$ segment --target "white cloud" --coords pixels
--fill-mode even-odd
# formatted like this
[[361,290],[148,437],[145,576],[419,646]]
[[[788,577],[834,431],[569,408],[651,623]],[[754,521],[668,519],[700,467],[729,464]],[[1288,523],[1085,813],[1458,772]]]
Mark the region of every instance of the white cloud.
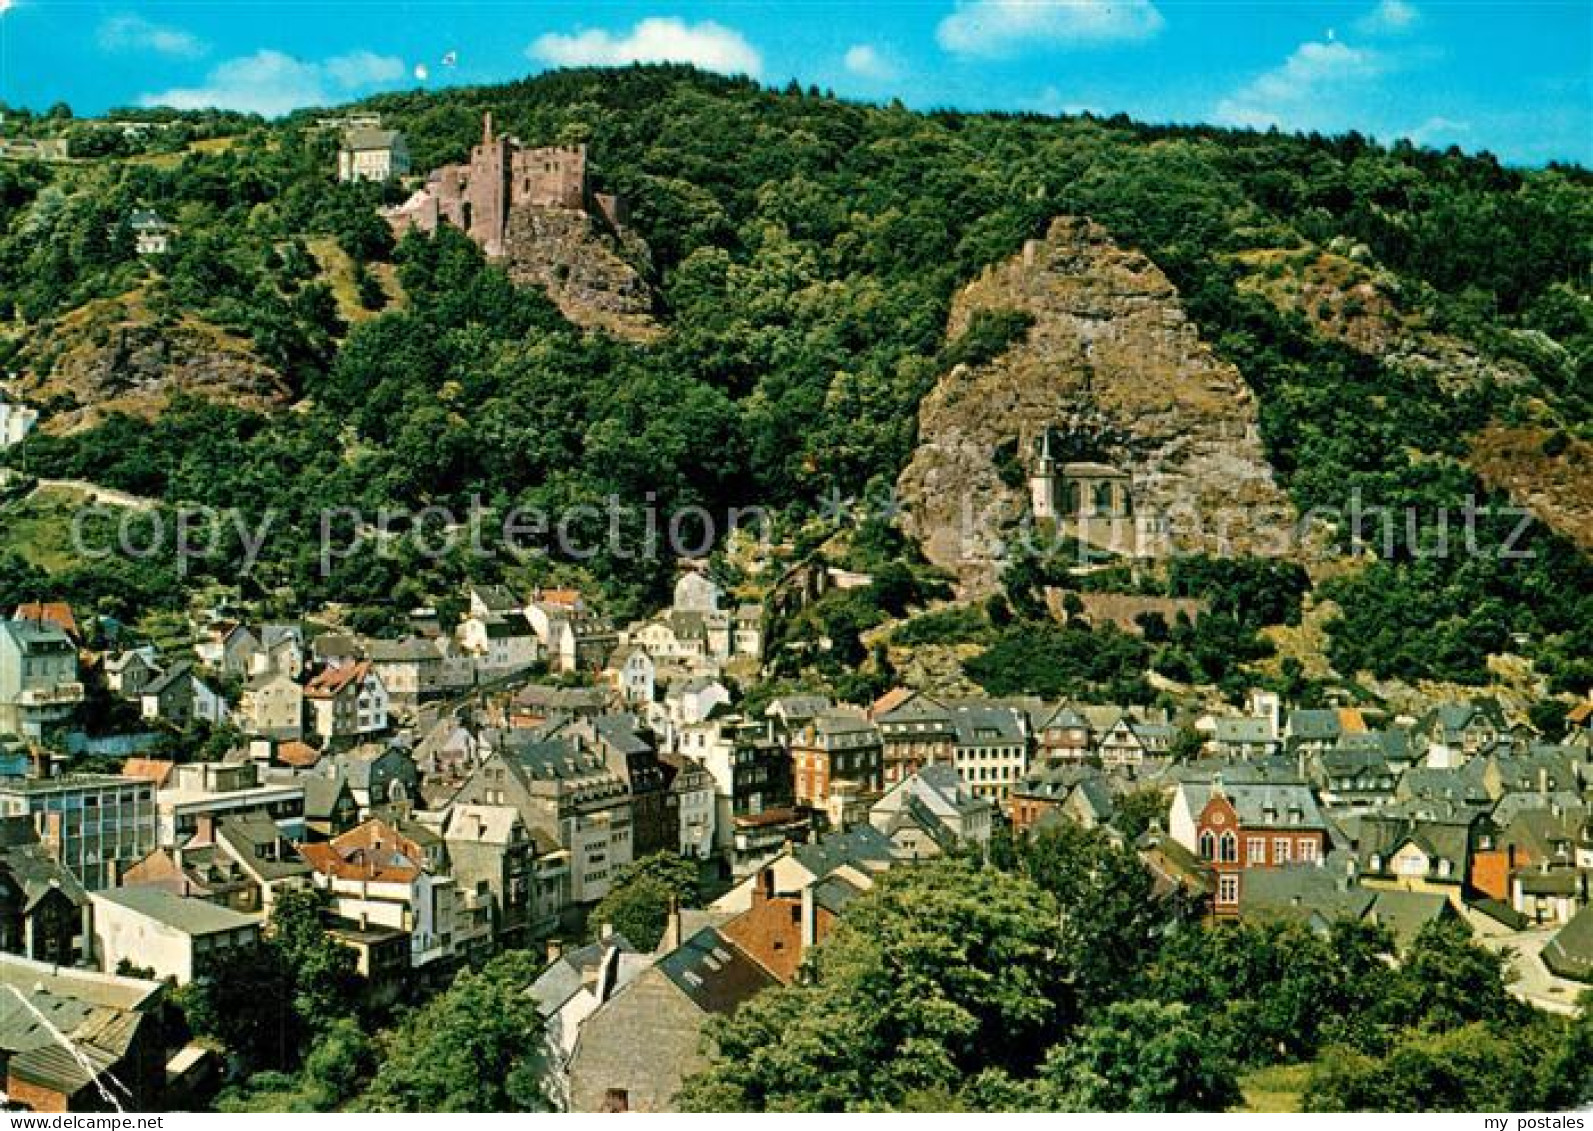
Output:
[[895,63],[874,46],[866,44],[857,44],[849,47],[843,58],[843,64],[847,72],[860,79],[878,82],[888,81],[899,76],[899,69]]
[[1473,131],[1470,121],[1453,119],[1439,115],[1427,119],[1414,129],[1410,131],[1408,136],[1413,143],[1423,146],[1446,146],[1452,144],[1458,144],[1471,138]]
[[404,63],[396,57],[378,55],[372,52],[360,50],[326,60],[321,66],[329,78],[339,86],[350,89],[362,87],[389,84],[401,79],[407,73]]
[[1342,128],[1346,103],[1352,101],[1388,69],[1388,62],[1379,52],[1338,41],[1301,43],[1282,65],[1263,74],[1219,102],[1213,116],[1219,124],[1254,128],[1279,127],[1300,130]]
[[203,55],[208,49],[208,45],[198,37],[184,30],[154,23],[132,14],[122,14],[109,17],[101,23],[97,33],[97,41],[101,49],[109,51],[145,52],[180,58],[193,58]]
[[15,6],[15,0],[0,0],[0,17],[9,11]]
[[1165,21],[1151,0],[958,0],[957,7],[938,24],[937,39],[943,49],[962,56],[997,57],[1041,47],[1081,47],[1145,40],[1160,32]]
[[305,61],[275,50],[262,50],[248,56],[226,60],[212,69],[201,86],[145,94],[139,99],[143,106],[168,106],[179,109],[219,108],[259,113],[273,118],[306,106],[327,105],[369,89],[398,81],[407,73],[400,59],[360,51],[319,61]]
[[671,62],[688,63],[720,73],[758,76],[762,69],[762,55],[739,32],[709,20],[690,25],[677,18],[648,18],[637,23],[627,34],[594,29],[568,34],[547,33],[539,37],[526,49],[529,57],[552,66],[621,65],[636,62]]
[[1421,18],[1417,8],[1406,0],[1380,0],[1379,6],[1356,22],[1356,29],[1366,35],[1394,35],[1410,30]]
[[1087,113],[1102,116],[1103,112],[1098,106],[1080,101],[1075,97],[1071,97],[1054,85],[1047,85],[1037,95],[1023,100],[1020,104],[1020,108],[1032,112],[1052,116],[1079,116]]

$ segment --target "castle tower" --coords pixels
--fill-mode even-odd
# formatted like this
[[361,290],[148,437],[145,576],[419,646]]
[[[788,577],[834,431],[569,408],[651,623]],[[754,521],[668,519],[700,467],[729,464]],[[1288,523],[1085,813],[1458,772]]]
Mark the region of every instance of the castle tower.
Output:
[[1045,427],[1030,472],[1031,508],[1035,519],[1056,519],[1056,466],[1051,449],[1051,427]]
[[496,136],[491,111],[484,113],[482,142],[472,150],[467,193],[469,233],[489,257],[503,255],[510,196],[510,143],[508,138]]

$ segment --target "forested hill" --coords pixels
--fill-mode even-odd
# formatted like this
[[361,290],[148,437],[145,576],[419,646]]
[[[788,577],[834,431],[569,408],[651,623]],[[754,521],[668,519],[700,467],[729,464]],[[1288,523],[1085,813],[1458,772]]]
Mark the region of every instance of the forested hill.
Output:
[[[559,72],[504,86],[378,97],[361,105],[406,133],[417,172],[465,156],[485,111],[529,144],[587,142],[600,189],[624,194],[650,250],[663,336],[641,345],[575,331],[538,292],[515,289],[458,236],[393,244],[375,210],[404,191],[333,183],[335,139],[309,111],[272,124],[233,115],[172,115],[173,128],[132,138],[84,124],[16,118],[25,132],[72,135],[82,160],[64,165],[0,164],[0,299],[5,305],[4,365],[53,398],[46,411],[91,429],[29,441],[29,471],[256,512],[269,503],[299,517],[309,535],[319,508],[486,500],[547,506],[656,492],[660,505],[762,503],[801,517],[825,494],[885,491],[910,458],[919,401],[971,346],[944,338],[956,290],[1065,214],[1090,218],[1164,271],[1201,334],[1256,392],[1266,455],[1298,509],[1340,505],[1354,487],[1371,503],[1437,510],[1498,487],[1527,498],[1570,537],[1534,528],[1531,561],[1411,560],[1430,530],[1418,530],[1396,560],[1362,567],[1321,586],[1342,607],[1331,654],[1340,671],[1483,681],[1488,654],[1525,646],[1563,688],[1585,687],[1593,648],[1593,574],[1573,543],[1593,479],[1593,177],[1580,168],[1509,169],[1489,157],[1337,138],[1142,126],[1128,120],[913,112],[665,67]],[[260,575],[261,588],[378,607],[440,593],[475,567],[358,555],[321,579],[309,544],[279,536]],[[130,396],[102,355],[177,334],[201,343],[190,381],[139,369],[142,390],[175,399],[153,427],[84,402]],[[56,581],[85,601],[176,602],[176,576],[100,563]],[[624,613],[658,592],[665,565],[597,559],[587,571]],[[173,254],[157,264],[134,256],[126,219],[151,207],[180,227]],[[219,356],[272,374],[215,406],[204,366]],[[13,561],[10,588],[39,584]],[[208,567],[230,577],[227,550]]]

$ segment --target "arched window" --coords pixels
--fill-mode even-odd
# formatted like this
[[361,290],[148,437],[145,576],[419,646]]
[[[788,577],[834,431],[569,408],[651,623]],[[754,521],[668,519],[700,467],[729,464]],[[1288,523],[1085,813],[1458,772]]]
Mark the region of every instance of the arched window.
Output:
[[1200,858],[1207,860],[1214,860],[1215,846],[1215,837],[1209,830],[1201,831],[1199,839]]
[[1111,484],[1106,482],[1095,483],[1093,490],[1093,508],[1096,513],[1111,513],[1113,509]]
[[1237,838],[1234,832],[1230,830],[1223,833],[1220,841],[1221,862],[1228,863],[1238,862],[1238,847]]
[[1080,487],[1077,482],[1070,481],[1066,483],[1065,496],[1065,513],[1072,515],[1078,514],[1082,510]]

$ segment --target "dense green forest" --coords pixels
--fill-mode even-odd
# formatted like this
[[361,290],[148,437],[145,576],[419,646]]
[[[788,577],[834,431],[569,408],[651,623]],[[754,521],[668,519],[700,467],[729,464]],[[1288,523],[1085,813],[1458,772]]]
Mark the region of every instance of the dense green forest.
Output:
[[[1342,608],[1330,652],[1342,671],[1483,681],[1486,656],[1520,638],[1559,689],[1583,690],[1593,674],[1593,565],[1539,523],[1520,544],[1533,558],[1423,557],[1443,508],[1491,497],[1464,461],[1468,434],[1490,422],[1529,423],[1568,437],[1593,438],[1593,177],[1580,168],[1508,169],[1490,157],[1331,137],[1143,126],[1122,118],[908,112],[666,67],[558,72],[501,87],[381,96],[362,105],[406,132],[417,170],[463,157],[486,111],[529,143],[588,142],[600,188],[625,194],[651,251],[662,339],[644,346],[577,331],[538,293],[515,289],[460,236],[393,241],[374,210],[402,190],[333,183],[335,138],[305,113],[272,124],[233,115],[181,115],[196,144],[173,153],[110,154],[67,166],[0,164],[0,315],[10,320],[0,365],[50,366],[52,329],[83,303],[141,291],[157,319],[199,317],[245,335],[308,407],[272,416],[183,402],[153,425],[114,417],[88,433],[26,444],[31,473],[79,477],[159,498],[281,514],[253,584],[306,601],[335,598],[379,613],[439,593],[471,572],[549,568],[546,562],[423,560],[400,543],[339,558],[325,577],[315,552],[317,513],[326,507],[533,506],[554,511],[616,495],[660,507],[761,504],[799,521],[830,491],[859,496],[885,491],[912,451],[917,404],[939,375],[985,342],[945,343],[946,317],[955,288],[1066,213],[1089,215],[1152,257],[1177,285],[1196,324],[1258,392],[1267,453],[1299,508],[1340,505],[1353,489],[1374,505],[1420,508],[1422,524],[1398,532],[1395,556],[1322,586]],[[1240,283],[1239,252],[1306,246],[1356,246],[1398,280],[1401,303],[1435,327],[1526,368],[1526,384],[1449,389],[1328,340]],[[179,601],[185,581],[172,570],[101,563],[51,581],[75,599],[128,612]],[[601,554],[582,566],[622,616],[661,594],[668,564]],[[306,246],[330,236],[353,262],[361,302],[378,316],[346,325]],[[182,229],[174,254],[156,268],[134,256],[125,218],[134,207],[155,207]],[[1181,641],[1182,674],[1213,677],[1210,642]],[[21,563],[0,561],[0,597],[44,584]],[[200,570],[230,580],[242,551],[232,538]],[[393,263],[405,297],[392,306],[371,270]],[[1252,614],[1228,609],[1229,633],[1243,652]],[[1485,520],[1483,544],[1501,544],[1515,520]]]

